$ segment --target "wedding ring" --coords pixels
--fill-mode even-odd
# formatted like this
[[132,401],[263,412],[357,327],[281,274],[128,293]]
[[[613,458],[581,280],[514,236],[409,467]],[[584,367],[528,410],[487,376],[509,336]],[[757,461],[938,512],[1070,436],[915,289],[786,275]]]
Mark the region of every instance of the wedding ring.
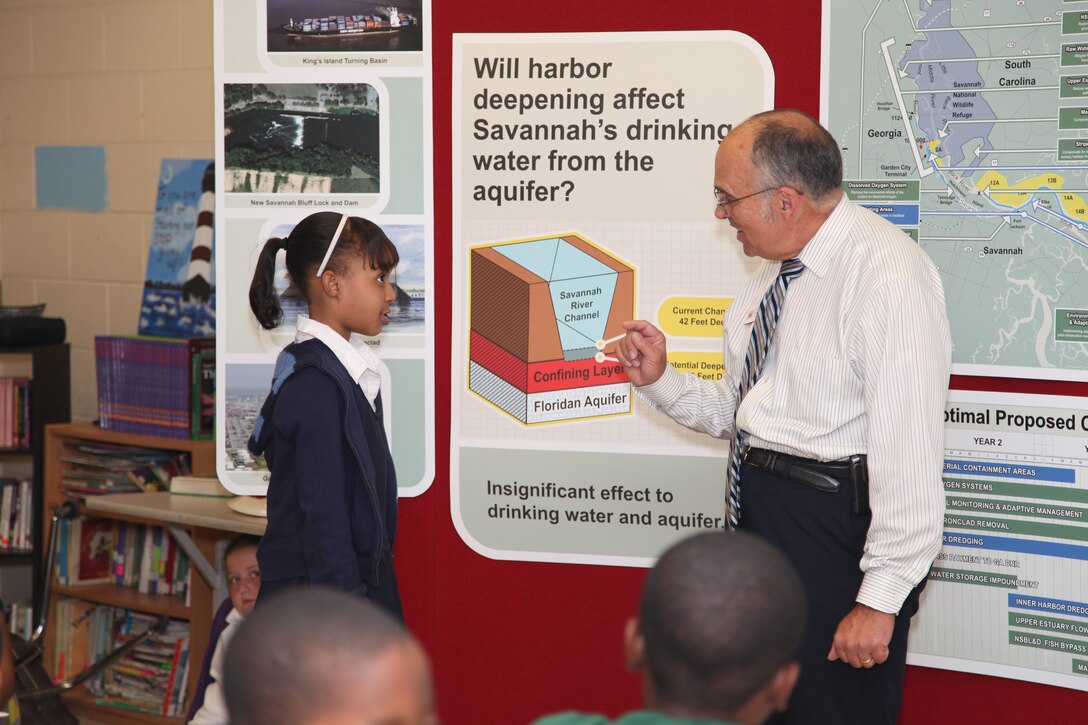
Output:
[[863,665],[867,665],[873,662],[873,659],[874,658],[870,657],[864,660],[860,660],[860,664]]

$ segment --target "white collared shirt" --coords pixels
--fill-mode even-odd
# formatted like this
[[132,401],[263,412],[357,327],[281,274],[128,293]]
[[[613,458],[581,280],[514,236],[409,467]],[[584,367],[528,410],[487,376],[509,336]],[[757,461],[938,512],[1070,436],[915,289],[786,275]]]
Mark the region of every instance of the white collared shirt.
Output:
[[203,704],[187,725],[229,725],[229,717],[222,688],[223,661],[230,641],[237,632],[245,617],[232,607],[226,618],[227,623],[217,641],[209,667],[210,681],[205,689]]
[[325,344],[336,356],[344,366],[351,378],[357,382],[372,408],[376,410],[375,401],[381,386],[381,362],[375,353],[362,341],[355,344],[345,339],[330,327],[303,314],[299,314],[297,320],[295,342],[301,342],[315,337]]
[[[942,287],[937,269],[916,244],[880,216],[843,199],[798,256],[806,270],[790,284],[761,376],[742,401],[735,417],[740,428],[750,433],[749,445],[825,461],[838,460],[860,452],[868,456],[872,519],[860,568],[866,573],[856,600],[884,612],[897,612],[911,588],[923,578],[940,548],[945,502],[943,487],[943,416],[950,370],[951,345]],[[778,275],[780,262],[767,262],[724,315],[724,359],[726,375],[716,383],[668,368],[660,380],[637,391],[683,425],[722,439],[732,436],[737,383],[741,378],[753,322],[764,293]]]

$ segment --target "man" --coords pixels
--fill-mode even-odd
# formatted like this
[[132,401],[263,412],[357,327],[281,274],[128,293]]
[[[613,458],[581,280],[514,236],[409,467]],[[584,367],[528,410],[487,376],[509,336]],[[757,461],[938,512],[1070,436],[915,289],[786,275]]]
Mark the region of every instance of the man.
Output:
[[[616,721],[616,725],[710,725],[716,723],[759,725],[773,712],[785,708],[800,669],[794,658],[804,630],[805,592],[795,570],[777,550],[755,537],[739,532],[708,532],[689,537],[667,550],[647,577],[640,602],[638,619],[629,620],[625,633],[625,650],[629,668],[643,671],[644,710],[629,713]],[[566,713],[539,719],[535,725],[601,725],[610,721],[600,716]]]
[[422,649],[397,621],[368,601],[323,586],[288,590],[257,606],[239,627],[225,654],[223,688],[232,725],[266,725],[273,722],[301,725],[435,725],[436,721],[429,664]]
[[[901,699],[907,631],[927,572],[940,546],[944,503],[942,486],[943,416],[950,366],[950,340],[941,284],[935,267],[911,239],[877,215],[846,200],[841,190],[842,160],[836,141],[818,123],[798,111],[760,113],[738,126],[720,143],[715,162],[716,218],[729,221],[746,254],[767,260],[724,317],[724,376],[717,384],[679,373],[667,364],[665,335],[645,321],[629,322],[617,354],[640,394],[686,427],[738,442],[734,502],[728,506],[731,520],[779,545],[801,573],[809,596],[809,627],[801,654],[802,674],[788,713],[774,723],[894,723]],[[746,357],[769,337],[760,372],[758,352],[746,371]],[[760,306],[772,284],[785,289],[784,296]],[[770,336],[767,323],[776,307],[780,312]]]

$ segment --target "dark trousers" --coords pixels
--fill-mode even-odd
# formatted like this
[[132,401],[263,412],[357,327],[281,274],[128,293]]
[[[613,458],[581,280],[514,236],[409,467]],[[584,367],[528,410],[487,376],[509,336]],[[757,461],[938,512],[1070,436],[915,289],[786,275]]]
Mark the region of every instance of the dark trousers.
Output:
[[863,575],[859,567],[871,515],[854,513],[851,484],[846,481],[837,493],[827,493],[744,464],[741,473],[741,528],[756,534],[777,545],[798,568],[808,596],[808,624],[799,657],[801,672],[787,711],[766,721],[772,725],[894,725],[900,707],[909,623],[918,606],[918,597],[925,580],[909,595],[896,619],[887,662],[868,669],[856,669],[843,662],[826,660],[839,623],[854,606]]

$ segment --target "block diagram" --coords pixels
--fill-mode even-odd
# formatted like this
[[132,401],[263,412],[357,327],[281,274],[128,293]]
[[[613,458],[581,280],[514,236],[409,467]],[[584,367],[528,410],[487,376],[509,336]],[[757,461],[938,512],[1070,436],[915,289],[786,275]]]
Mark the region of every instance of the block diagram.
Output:
[[515,240],[470,248],[470,291],[469,390],[525,425],[624,414],[631,412],[631,386],[614,353],[616,342],[624,333],[621,323],[634,317],[634,268],[575,233],[562,236]]

